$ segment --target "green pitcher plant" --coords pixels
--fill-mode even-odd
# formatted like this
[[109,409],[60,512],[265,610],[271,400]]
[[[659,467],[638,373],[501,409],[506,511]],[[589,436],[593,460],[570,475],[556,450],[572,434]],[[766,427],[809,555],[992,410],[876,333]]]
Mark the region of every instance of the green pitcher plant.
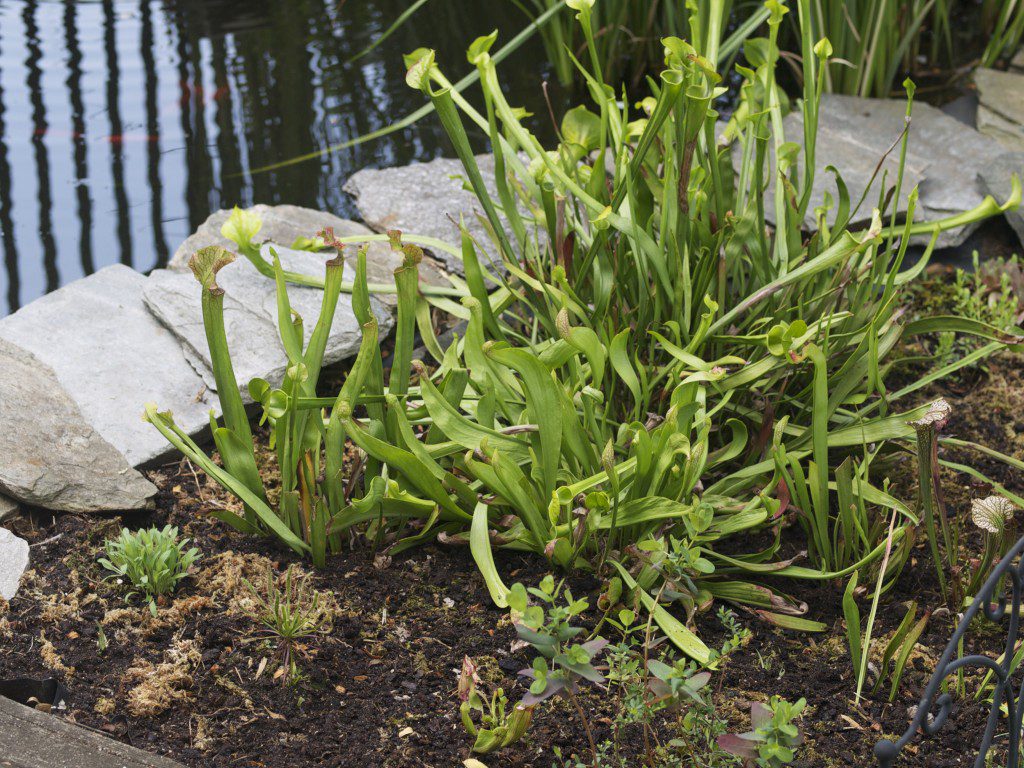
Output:
[[[243,511],[214,513],[239,530],[272,536],[321,565],[355,529],[393,553],[436,540],[469,547],[495,604],[507,607],[509,594],[496,550],[531,552],[563,570],[589,570],[618,581],[681,651],[706,664],[712,654],[695,632],[694,616],[718,600],[750,606],[768,621],[798,630],[822,629],[780,586],[785,578],[836,580],[858,573],[879,592],[889,589],[908,558],[929,501],[902,500],[890,493],[884,469],[897,453],[916,452],[915,424],[930,408],[905,406],[909,396],[951,372],[1024,341],[1024,333],[954,316],[908,321],[903,308],[904,288],[924,270],[940,231],[997,215],[1021,202],[1019,179],[1004,204],[989,197],[975,209],[931,223],[914,221],[917,190],[903,190],[902,163],[913,128],[894,138],[901,160],[897,178],[880,177],[864,214],[838,175],[824,205],[811,210],[818,108],[832,51],[827,40],[805,41],[803,97],[791,106],[776,81],[779,30],[788,8],[775,0],[765,3],[768,37],[746,40],[738,106],[726,122],[714,109],[725,83],[718,69],[721,25],[698,25],[694,40],[664,39],[664,70],[639,97],[616,92],[602,77],[588,1],[570,0],[589,47],[573,65],[586,84],[590,102],[565,113],[556,145],[547,148],[528,128],[527,114],[506,100],[491,49],[497,35],[479,38],[468,50],[483,89],[482,112],[451,86],[430,50],[410,54],[408,81],[428,98],[464,167],[466,184],[476,196],[486,237],[474,237],[462,223],[457,247],[464,273],[439,292],[421,284],[419,245],[396,231],[386,236],[402,260],[391,286],[367,284],[365,248],[359,252],[354,281],[342,283],[341,243],[324,233],[310,245],[326,251],[325,276],[297,276],[264,262],[276,283],[281,341],[290,362],[283,382],[251,382],[249,392],[264,414],[281,477],[280,492],[264,488],[223,330],[223,297],[215,275],[233,256],[223,249],[204,249],[193,257],[223,417],[211,420],[219,464],[153,406],[146,416],[170,441],[239,499]],[[936,331],[971,334],[987,344],[893,392],[885,384],[899,342]],[[317,395],[326,338],[341,290],[349,290],[364,338],[336,397]],[[287,284],[323,285],[324,304],[308,345],[288,302]],[[368,296],[383,289],[398,294],[394,352],[384,358]],[[471,149],[466,120],[490,136],[495,173],[490,187]],[[443,349],[430,322],[435,309],[465,321],[464,333]],[[224,232],[248,259],[262,258],[241,212]],[[789,107],[804,111],[803,135],[785,137],[782,118]],[[911,239],[929,240],[923,258],[906,265]],[[346,444],[357,449],[355,467],[344,466]],[[418,334],[427,359],[413,359]],[[910,127],[914,86],[907,82]]]

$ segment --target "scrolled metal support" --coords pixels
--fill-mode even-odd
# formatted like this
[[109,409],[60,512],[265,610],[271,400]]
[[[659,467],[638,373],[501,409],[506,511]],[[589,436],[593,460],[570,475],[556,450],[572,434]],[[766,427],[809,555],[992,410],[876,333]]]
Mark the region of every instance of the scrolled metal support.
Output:
[[[1022,587],[1024,582],[1024,540],[1023,536],[1007,553],[993,571],[963,616],[942,655],[920,701],[909,727],[895,743],[888,739],[882,739],[874,746],[874,754],[881,768],[892,768],[901,752],[921,731],[928,736],[935,735],[942,729],[951,713],[954,701],[949,693],[938,695],[944,681],[962,668],[982,668],[991,671],[996,679],[991,706],[974,768],[984,768],[987,754],[992,745],[1003,704],[1006,708],[1006,720],[1009,724],[1007,768],[1021,768],[1021,728],[1024,711],[1021,700],[1022,689],[1014,687],[1011,668],[1020,626]],[[1005,646],[1001,660],[979,654],[955,659],[961,641],[979,612],[992,623],[1001,623],[1009,616]],[[1008,601],[1006,583],[1010,584],[1010,596]]]

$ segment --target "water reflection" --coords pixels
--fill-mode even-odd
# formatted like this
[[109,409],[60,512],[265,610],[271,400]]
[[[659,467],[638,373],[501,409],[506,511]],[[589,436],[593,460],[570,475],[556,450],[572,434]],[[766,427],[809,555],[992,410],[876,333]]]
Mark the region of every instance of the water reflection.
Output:
[[[355,63],[347,63],[407,7],[401,0],[0,0],[0,242],[4,266],[0,273],[0,316],[57,287],[118,260],[144,271],[165,263],[176,247],[212,210],[234,204],[285,202],[320,207],[350,216],[354,211],[341,188],[349,173],[361,167],[430,159],[446,152],[447,142],[436,122],[429,120],[384,140],[338,152],[308,163],[256,175],[249,170],[339,143],[392,122],[423,104],[420,96],[407,88],[400,53],[426,44],[440,50],[446,70],[457,77],[468,70],[462,52],[470,39],[497,26],[507,41],[526,21],[513,4],[470,0],[434,0],[378,51]],[[547,114],[538,85],[543,78],[539,43],[532,43],[503,66],[516,99],[538,114]],[[485,137],[472,136],[481,148]]]

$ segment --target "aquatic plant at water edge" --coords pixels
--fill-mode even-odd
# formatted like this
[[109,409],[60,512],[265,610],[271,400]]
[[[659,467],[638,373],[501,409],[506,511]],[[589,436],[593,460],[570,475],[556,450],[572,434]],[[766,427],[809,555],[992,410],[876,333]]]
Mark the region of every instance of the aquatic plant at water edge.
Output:
[[[146,416],[177,448],[240,499],[245,507],[242,516],[228,510],[213,511],[213,515],[244,531],[271,533],[297,552],[310,555],[316,565],[323,565],[326,551],[339,545],[337,538],[329,541],[328,528],[333,511],[330,504],[343,496],[340,473],[343,445],[325,453],[323,446],[330,439],[328,428],[318,412],[298,409],[298,395],[314,398],[330,330],[342,288],[344,262],[339,255],[326,261],[321,311],[307,345],[303,348],[303,319],[291,311],[286,285],[286,276],[275,254],[272,270],[277,286],[278,323],[282,345],[288,356],[288,367],[279,388],[259,379],[249,382],[249,395],[265,407],[265,418],[274,429],[274,448],[282,483],[275,510],[272,505],[256,462],[252,432],[245,406],[237,386],[224,326],[224,291],[216,284],[216,274],[236,257],[221,247],[209,247],[196,252],[188,263],[201,286],[203,316],[223,418],[223,426],[211,415],[211,431],[224,466],[217,466],[190,437],[175,425],[171,414],[160,413],[154,405],[148,407]],[[248,246],[260,226],[257,218],[237,211],[225,226],[226,233]],[[360,321],[366,325],[366,343],[376,343],[377,324],[365,292],[357,302]],[[365,256],[360,267],[365,270]]]
[[[733,575],[770,572],[828,579],[877,562],[888,547],[894,574],[906,559],[915,512],[872,483],[871,464],[914,434],[909,424],[925,409],[889,415],[891,404],[928,383],[924,379],[890,397],[884,386],[884,359],[897,342],[949,320],[906,325],[899,307],[900,292],[928,260],[901,271],[909,235],[952,227],[964,219],[912,224],[915,192],[909,194],[910,221],[903,225],[880,210],[866,229],[848,230],[857,213],[837,183],[838,206],[816,212],[822,227],[807,241],[800,232],[812,182],[816,111],[831,50],[826,40],[805,51],[804,170],[781,135],[781,103],[773,72],[779,57],[776,40],[786,7],[770,2],[769,39],[750,41],[740,108],[719,132],[711,105],[721,81],[704,51],[717,49],[718,39],[703,38],[697,48],[679,39],[665,40],[667,69],[636,119],[616,100],[591,52],[589,71],[581,66],[596,111],[580,107],[564,116],[559,148],[548,152],[522,124],[522,114],[505,100],[489,51],[495,36],[480,39],[469,49],[486,95],[484,115],[455,93],[426,50],[410,56],[410,83],[428,93],[486,215],[494,251],[507,275],[486,275],[502,288],[488,295],[476,279],[479,245],[464,234],[464,257],[485,335],[495,345],[529,346],[547,356],[548,369],[576,403],[592,458],[601,450],[602,465],[589,482],[568,483],[552,497],[564,510],[566,524],[605,508],[613,550],[619,525],[616,504],[640,485],[644,507],[700,499],[692,513],[677,514],[687,540],[677,556],[688,559],[690,604],[705,605],[714,597],[759,602],[765,610],[786,604]],[[716,511],[736,524],[729,534],[776,519],[791,505],[806,533],[814,570],[771,560],[777,546],[755,556],[730,558],[692,547],[714,539]],[[497,197],[492,201],[466,140],[463,118],[490,132],[495,156]],[[984,323],[955,321],[949,327],[993,340],[1020,341]],[[674,516],[646,510],[649,533],[630,525],[628,540],[640,544]],[[503,588],[494,576],[481,534],[474,552],[499,600]],[[671,469],[671,483],[661,485],[633,475],[637,467]],[[649,564],[641,572],[640,586],[652,587],[663,574]],[[580,3],[577,16],[586,36],[592,22],[589,4]],[[989,216],[1003,207],[990,199],[966,218]],[[548,545],[549,556],[578,549],[555,538]],[[549,471],[579,477],[579,470],[552,460]],[[567,364],[542,350],[548,344],[566,349]],[[879,201],[901,195],[901,176]],[[577,543],[585,543],[588,526],[577,525]],[[892,512],[898,516],[895,532],[888,537]],[[467,334],[466,350],[478,346]]]

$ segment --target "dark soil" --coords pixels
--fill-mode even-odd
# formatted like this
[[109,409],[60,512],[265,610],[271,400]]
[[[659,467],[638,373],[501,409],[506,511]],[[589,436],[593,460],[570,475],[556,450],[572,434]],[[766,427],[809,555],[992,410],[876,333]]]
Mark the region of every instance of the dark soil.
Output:
[[[530,664],[526,651],[514,649],[515,633],[505,612],[495,609],[465,547],[429,545],[388,560],[359,540],[311,578],[326,597],[329,629],[299,648],[300,680],[285,685],[280,655],[251,616],[252,597],[242,578],[260,583],[269,567],[279,576],[295,558],[263,541],[232,532],[204,513],[230,504],[219,489],[185,463],[174,463],[149,473],[160,489],[155,513],[114,519],[36,515],[7,523],[31,543],[33,570],[9,607],[0,602],[0,677],[58,677],[71,693],[69,707],[60,716],[196,768],[315,766],[454,767],[470,756],[471,741],[460,722],[455,686],[463,656],[474,657],[487,684],[503,686],[513,702],[525,692],[515,673]],[[792,701],[806,696],[805,741],[795,765],[807,768],[874,765],[871,749],[879,737],[901,735],[956,621],[942,608],[925,542],[919,540],[914,559],[879,609],[874,638],[887,638],[899,624],[912,600],[933,613],[891,704],[887,683],[857,704],[840,603],[844,584],[783,582],[777,588],[808,604],[808,617],[826,624],[829,630],[815,635],[783,631],[738,608],[736,612],[753,637],[727,659],[710,684],[718,715],[735,732],[749,729],[746,702],[778,694]],[[178,525],[204,555],[193,574],[153,616],[139,600],[125,601],[123,587],[106,580],[97,561],[103,542],[122,525]],[[1024,459],[1024,369],[1017,358],[1007,357],[954,384],[920,393],[919,402],[941,394],[951,401],[955,415],[945,430]],[[486,766],[552,766],[554,748],[586,756],[586,744],[576,716],[565,701],[553,700],[541,705],[525,741],[480,759]],[[899,766],[972,766],[988,707],[973,700],[979,678],[967,675],[967,693],[938,737],[916,740]],[[968,515],[969,500],[987,491],[976,480],[945,470],[941,479],[951,515]],[[1017,493],[1024,491],[1024,477],[983,456],[946,450],[943,456],[975,467]],[[541,559],[503,555],[498,566],[509,582],[536,583],[546,572]],[[593,689],[583,697],[599,741],[610,734],[614,706],[609,697]],[[1006,639],[1001,628],[979,623],[970,636],[966,651],[998,655]],[[696,617],[698,633],[713,648],[725,641],[725,631],[711,610]],[[894,488],[905,498],[913,499],[913,458],[893,461]],[[657,736],[664,742],[682,733],[679,715],[660,719]],[[602,585],[586,577],[573,583],[574,595],[589,594],[593,606]],[[626,738],[627,749],[641,750],[641,738]],[[599,618],[593,607],[586,618],[592,624]]]

